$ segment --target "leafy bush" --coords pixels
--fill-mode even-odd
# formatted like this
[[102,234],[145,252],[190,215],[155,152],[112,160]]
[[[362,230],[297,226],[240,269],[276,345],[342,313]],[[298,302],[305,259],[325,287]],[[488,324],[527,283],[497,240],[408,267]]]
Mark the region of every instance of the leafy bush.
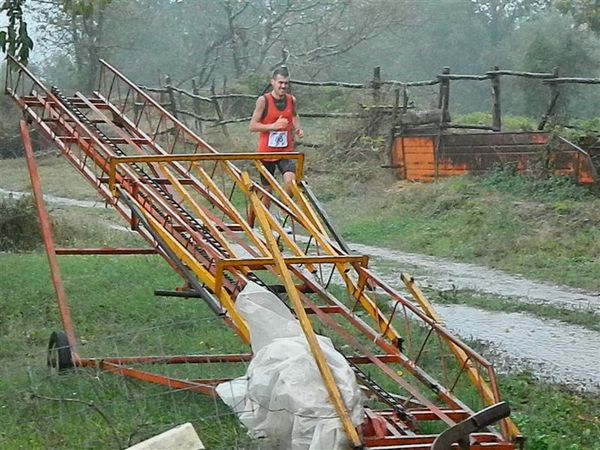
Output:
[[539,199],[543,199],[556,201],[567,200],[581,200],[587,197],[592,197],[593,195],[588,188],[577,185],[570,179],[566,177],[551,176],[541,177],[534,173],[526,172],[522,174],[516,174],[512,167],[504,167],[491,172],[489,175],[483,178],[483,184],[503,192],[509,192],[515,194]]
[[30,250],[35,249],[41,243],[35,207],[31,197],[23,197],[19,199],[8,198],[0,200],[0,251],[7,251]]
[[[530,117],[503,115],[502,120],[502,131],[511,131],[515,132],[522,131],[535,131],[537,127],[536,120]],[[491,126],[492,120],[491,113],[481,112],[468,113],[470,114],[458,115],[453,118],[453,122],[460,124],[479,125],[484,125]]]

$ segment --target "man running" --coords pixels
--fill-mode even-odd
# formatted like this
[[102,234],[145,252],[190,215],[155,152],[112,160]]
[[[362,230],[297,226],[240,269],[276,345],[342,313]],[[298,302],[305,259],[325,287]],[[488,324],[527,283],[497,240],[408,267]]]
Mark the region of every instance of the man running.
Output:
[[[295,98],[287,92],[289,85],[289,73],[286,67],[282,66],[274,69],[270,83],[272,91],[261,96],[257,99],[255,108],[251,118],[249,128],[251,132],[258,133],[258,142],[257,149],[258,153],[271,152],[294,152],[294,137],[302,138],[304,134],[300,126],[300,121],[295,109]],[[265,159],[261,161],[269,172],[274,176],[277,167],[283,176],[284,186],[287,193],[291,195],[291,185],[295,180],[295,161],[286,159],[276,160]],[[270,186],[267,180],[261,175],[261,182],[264,188],[270,192]],[[250,224],[254,224],[254,213],[251,209],[248,219]],[[269,200],[268,196],[263,196],[262,200],[266,207],[269,208]]]

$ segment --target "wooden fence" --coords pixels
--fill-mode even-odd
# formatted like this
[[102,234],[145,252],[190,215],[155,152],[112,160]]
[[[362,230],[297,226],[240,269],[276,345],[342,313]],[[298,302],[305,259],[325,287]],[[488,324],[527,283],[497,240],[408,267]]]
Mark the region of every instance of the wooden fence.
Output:
[[[554,113],[560,93],[560,86],[566,84],[600,84],[600,78],[559,77],[559,68],[555,68],[550,72],[529,72],[506,70],[500,70],[498,66],[482,75],[452,74],[449,67],[444,67],[441,73],[431,80],[413,81],[382,80],[380,67],[375,67],[371,81],[364,83],[353,83],[337,81],[306,81],[291,79],[291,85],[310,87],[338,87],[343,89],[364,90],[371,98],[371,104],[362,106],[359,110],[343,112],[322,112],[298,111],[302,117],[343,119],[388,115],[392,117],[393,123],[411,107],[408,89],[438,86],[437,101],[439,112],[439,128],[444,129],[458,128],[488,130],[497,132],[502,130],[501,81],[503,77],[516,77],[539,80],[548,87],[547,107],[538,124],[537,130],[543,130]],[[172,114],[179,118],[188,118],[194,121],[195,126],[201,133],[205,123],[220,127],[223,133],[228,136],[227,124],[246,122],[250,121],[250,114],[240,115],[225,114],[224,101],[241,101],[248,102],[244,109],[252,110],[257,95],[227,92],[224,82],[223,93],[217,94],[214,83],[206,95],[200,95],[200,91],[192,79],[192,92],[174,86],[168,76],[163,87],[140,87],[148,92],[158,94],[161,103],[169,109]],[[451,123],[449,114],[450,104],[451,81],[490,82],[491,102],[491,125]],[[382,103],[383,98],[382,91],[384,87],[392,88],[393,104],[387,105]]]

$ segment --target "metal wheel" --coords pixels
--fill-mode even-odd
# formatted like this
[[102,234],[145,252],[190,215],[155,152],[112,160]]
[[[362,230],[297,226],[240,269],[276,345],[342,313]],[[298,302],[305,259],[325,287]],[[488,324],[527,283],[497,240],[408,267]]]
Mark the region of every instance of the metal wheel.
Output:
[[50,368],[60,372],[69,369],[73,367],[73,361],[71,351],[66,334],[61,331],[51,333],[48,346],[47,363]]

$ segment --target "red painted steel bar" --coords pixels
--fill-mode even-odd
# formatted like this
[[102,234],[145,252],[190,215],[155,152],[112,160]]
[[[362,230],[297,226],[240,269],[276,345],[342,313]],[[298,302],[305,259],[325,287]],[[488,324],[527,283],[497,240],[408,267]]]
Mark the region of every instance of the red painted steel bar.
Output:
[[157,254],[157,250],[152,248],[57,248],[55,253],[58,255],[138,255],[142,254],[147,255]]
[[66,334],[71,351],[75,352],[76,346],[76,342],[69,308],[61,277],[55,250],[49,218],[44,205],[43,195],[39,176],[35,162],[27,124],[25,120],[20,120],[20,132],[23,143],[24,152],[32,187],[32,191],[38,217],[42,239],[47,256],[52,281],[56,295],[56,301],[58,306],[60,318],[63,329]]

